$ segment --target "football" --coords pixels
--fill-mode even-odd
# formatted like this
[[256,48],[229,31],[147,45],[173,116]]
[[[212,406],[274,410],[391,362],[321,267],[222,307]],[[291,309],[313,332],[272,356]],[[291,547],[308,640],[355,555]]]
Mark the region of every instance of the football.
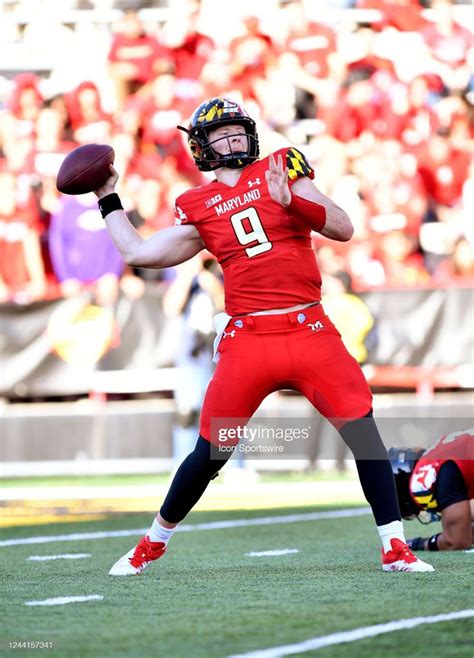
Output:
[[77,148],[67,155],[60,168],[57,176],[56,185],[58,190],[63,193],[73,195],[82,194],[94,191],[103,185],[111,174],[110,173],[109,165],[114,163],[114,150],[110,145],[88,144]]

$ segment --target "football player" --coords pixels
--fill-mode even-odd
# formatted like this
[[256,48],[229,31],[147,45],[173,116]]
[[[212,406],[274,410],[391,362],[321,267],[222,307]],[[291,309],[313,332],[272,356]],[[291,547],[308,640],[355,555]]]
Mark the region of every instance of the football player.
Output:
[[256,123],[238,103],[226,98],[212,98],[198,106],[185,130],[195,165],[202,171],[215,171],[215,178],[207,184],[182,193],[176,200],[176,226],[163,229],[145,241],[131,225],[114,190],[118,175],[112,166],[110,179],[97,192],[100,210],[116,246],[129,266],[159,268],[175,266],[206,248],[219,262],[223,270],[226,313],[219,318],[217,366],[206,393],[201,414],[200,433],[194,451],[180,464],[158,515],[143,540],[112,567],[110,575],[139,574],[165,552],[170,537],[229,458],[238,441],[234,438],[270,392],[288,388],[299,391],[336,427],[354,455],[363,491],[372,509],[382,544],[382,566],[385,571],[433,571],[433,567],[418,559],[406,545],[391,465],[372,416],[372,395],[359,366],[344,347],[339,334],[321,306],[321,278],[310,236],[313,230],[333,240],[348,241],[354,232],[347,214],[314,186],[314,171],[302,153],[294,147],[283,148],[260,160]]
[[442,436],[434,446],[428,449],[390,448],[389,453],[395,478],[402,517],[409,520],[416,516],[421,522],[425,517],[428,522],[441,518],[442,531],[426,538],[416,537],[407,541],[413,551],[467,550],[471,548],[474,542],[474,428],[464,431],[458,431]]

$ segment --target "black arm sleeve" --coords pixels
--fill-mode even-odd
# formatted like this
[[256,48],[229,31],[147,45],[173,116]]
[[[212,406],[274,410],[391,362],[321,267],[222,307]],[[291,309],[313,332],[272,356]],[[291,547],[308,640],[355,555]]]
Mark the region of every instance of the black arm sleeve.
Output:
[[436,497],[438,504],[438,510],[441,511],[452,504],[463,501],[468,499],[467,487],[462,474],[460,470],[454,461],[447,461],[440,468],[436,482]]

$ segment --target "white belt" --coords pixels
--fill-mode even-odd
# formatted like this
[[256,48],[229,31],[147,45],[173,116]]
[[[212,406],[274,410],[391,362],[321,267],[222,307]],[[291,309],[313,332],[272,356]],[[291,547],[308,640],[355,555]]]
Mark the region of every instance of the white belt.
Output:
[[273,309],[261,311],[251,313],[247,314],[251,316],[285,314],[286,313],[302,310],[311,306],[320,303],[318,302],[310,302],[308,303],[302,304],[282,309]]
[[[223,311],[215,315],[213,320],[216,336],[213,346],[213,362],[217,363],[219,358],[218,347],[226,329],[229,323],[234,318]],[[252,316],[269,315],[284,314],[305,309],[320,302],[309,302],[309,303],[297,305],[296,306],[280,309],[272,309],[250,313],[246,315]]]

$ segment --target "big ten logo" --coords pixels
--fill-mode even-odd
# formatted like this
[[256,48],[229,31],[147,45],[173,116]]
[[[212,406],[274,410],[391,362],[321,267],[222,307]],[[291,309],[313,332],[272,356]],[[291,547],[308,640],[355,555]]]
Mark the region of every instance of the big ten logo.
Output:
[[222,196],[223,195],[220,194],[216,195],[210,199],[206,200],[205,204],[207,209],[208,208],[209,208],[221,201],[222,201]]

